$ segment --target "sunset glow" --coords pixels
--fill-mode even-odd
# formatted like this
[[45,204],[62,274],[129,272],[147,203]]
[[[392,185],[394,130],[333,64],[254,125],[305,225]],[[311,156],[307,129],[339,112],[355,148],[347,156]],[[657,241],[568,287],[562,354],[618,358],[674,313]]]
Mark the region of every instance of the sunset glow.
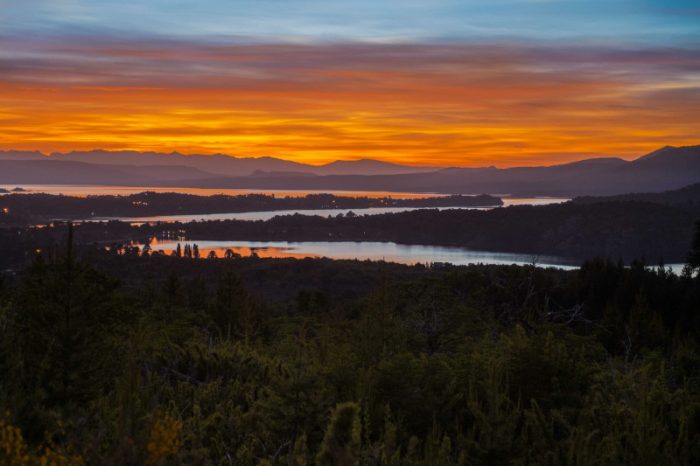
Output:
[[[372,158],[416,165],[476,166],[489,165],[505,166],[558,163],[594,156],[637,156],[666,144],[696,144],[700,117],[700,50],[687,39],[651,45],[624,35],[617,40],[581,40],[575,36],[554,38],[530,30],[523,41],[494,34],[495,25],[481,35],[438,40],[407,34],[399,38],[376,38],[376,31],[355,30],[329,40],[316,32],[304,37],[295,29],[291,37],[265,30],[258,38],[235,38],[198,31],[129,37],[119,34],[98,34],[92,28],[77,34],[64,31],[27,36],[14,29],[0,37],[0,148],[57,151],[108,149],[193,153],[223,153],[239,156],[271,156],[316,164],[342,159]],[[78,11],[95,23],[108,20],[67,5],[43,12],[68,16],[66,20],[82,24]],[[30,25],[29,14],[18,8],[8,12]],[[241,19],[240,28],[250,26]]]

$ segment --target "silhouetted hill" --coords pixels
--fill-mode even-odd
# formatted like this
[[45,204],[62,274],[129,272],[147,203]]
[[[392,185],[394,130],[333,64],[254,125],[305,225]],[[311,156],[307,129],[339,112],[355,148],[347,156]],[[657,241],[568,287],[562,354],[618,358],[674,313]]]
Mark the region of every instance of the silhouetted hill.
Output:
[[253,180],[245,177],[205,179],[199,186],[204,187],[276,189],[304,189],[383,190],[421,192],[437,192],[453,194],[469,194],[485,192],[495,194],[508,194],[522,196],[559,196],[614,195],[632,192],[658,192],[683,187],[700,181],[700,146],[678,148],[668,148],[652,157],[644,157],[631,161],[612,158],[587,160],[561,165],[537,167],[521,167],[502,169],[492,167],[482,168],[451,168],[418,174],[362,176],[354,175],[336,175],[305,178],[294,176]]
[[606,202],[624,202],[629,201],[648,202],[657,204],[674,205],[691,205],[700,204],[700,182],[681,189],[656,193],[633,193],[614,196],[608,196],[604,197],[598,196],[589,196],[574,198],[573,202],[580,204],[586,204]]
[[362,159],[354,161],[339,161],[317,166],[269,157],[252,158],[248,157],[236,157],[224,154],[202,155],[197,154],[186,155],[176,152],[170,153],[92,150],[94,151],[77,151],[66,153],[54,153],[47,155],[34,151],[10,151],[0,152],[0,160],[46,160],[88,163],[98,165],[137,166],[172,166],[189,167],[221,176],[246,176],[259,172],[286,173],[290,175],[305,174],[327,175],[348,174],[368,175],[416,173],[434,170],[436,168],[406,166],[369,159]]
[[40,160],[46,160],[48,156],[38,151],[0,151],[0,161],[4,161],[17,160],[21,161]]
[[223,154],[203,155],[184,155],[176,152],[170,153],[123,151],[114,152],[110,151],[97,150],[89,151],[50,154],[51,159],[86,162],[96,164],[121,165],[176,165],[196,168],[223,176],[247,176],[258,170],[269,171],[304,172],[307,166],[294,162],[269,157],[251,158],[239,158]]
[[340,160],[318,167],[319,171],[315,174],[330,175],[347,175],[360,174],[385,175],[415,173],[422,173],[437,170],[437,168],[425,167],[412,167],[370,159],[359,159],[361,160],[349,161]]
[[[215,188],[328,190],[354,190],[432,192],[451,194],[491,193],[524,196],[558,196],[615,195],[633,192],[662,192],[700,182],[700,146],[666,147],[632,161],[613,158],[591,159],[561,165],[499,169],[494,167],[476,168],[450,168],[418,173],[386,174],[347,174],[352,171],[381,172],[426,170],[426,168],[407,167],[370,160],[334,163],[318,167],[271,158],[238,158],[221,155],[193,155],[95,151],[87,153],[52,154],[49,158],[32,152],[26,154],[35,165],[20,166],[23,161],[17,153],[0,153],[0,163],[4,164],[0,182],[7,184],[29,183],[74,184],[80,179],[79,183]],[[81,163],[72,168],[60,167],[59,163]]]
[[146,186],[166,183],[180,184],[187,181],[194,181],[209,178],[213,175],[191,167],[167,165],[163,166],[151,166],[105,165],[63,161],[37,159],[29,160],[20,160],[16,159],[4,160],[0,159],[0,184],[78,184]]
[[405,208],[465,207],[497,207],[503,205],[502,199],[488,195],[470,196],[443,196],[414,199],[396,199],[389,197],[380,197],[376,198],[337,196],[326,194],[310,194],[306,196],[278,197],[260,194],[199,196],[190,194],[145,192],[127,196],[99,195],[80,197],[39,193],[33,194],[8,194],[2,197],[0,207],[8,209],[13,215],[12,219],[0,215],[0,227],[22,218],[26,219],[25,224],[48,222],[57,219],[84,219],[106,217],[138,217],[160,215],[176,215],[267,211],[317,210],[320,216],[325,209]]

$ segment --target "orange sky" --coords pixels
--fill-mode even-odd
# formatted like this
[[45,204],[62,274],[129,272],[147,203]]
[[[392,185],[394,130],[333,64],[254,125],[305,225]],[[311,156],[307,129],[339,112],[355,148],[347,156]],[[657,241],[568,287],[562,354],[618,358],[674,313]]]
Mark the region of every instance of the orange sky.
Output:
[[48,45],[0,38],[0,49],[13,50],[13,55],[0,55],[0,149],[36,149],[46,152],[101,148],[193,153],[224,153],[240,156],[273,156],[302,162],[323,163],[338,159],[372,158],[408,164],[461,166],[554,164],[594,156],[638,156],[667,144],[682,145],[700,144],[700,54],[683,49],[648,50],[574,46],[550,48],[544,46],[440,44],[223,45],[174,42],[65,42]]

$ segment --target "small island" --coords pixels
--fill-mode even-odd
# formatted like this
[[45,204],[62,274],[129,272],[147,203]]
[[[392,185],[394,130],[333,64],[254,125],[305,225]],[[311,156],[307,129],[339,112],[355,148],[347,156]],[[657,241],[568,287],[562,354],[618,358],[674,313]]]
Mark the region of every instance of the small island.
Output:
[[178,193],[144,192],[126,196],[105,195],[81,197],[35,193],[5,196],[4,204],[15,212],[37,221],[45,221],[59,218],[68,220],[94,218],[159,216],[164,215],[183,215],[274,211],[348,209],[387,208],[420,208],[461,207],[484,208],[503,206],[503,202],[500,198],[485,194],[473,196],[463,195],[439,196],[413,199],[386,197],[379,198],[340,196],[329,194],[311,194],[301,197],[279,197],[261,194],[202,196]]
[[29,192],[25,189],[21,187],[16,187],[10,190],[6,188],[0,188],[0,194],[20,193],[25,193]]

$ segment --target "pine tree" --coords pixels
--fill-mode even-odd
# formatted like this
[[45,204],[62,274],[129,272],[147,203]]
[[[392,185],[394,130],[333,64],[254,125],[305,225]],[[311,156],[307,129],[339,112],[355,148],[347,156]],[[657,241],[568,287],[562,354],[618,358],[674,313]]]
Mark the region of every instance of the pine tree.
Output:
[[67,246],[63,255],[45,262],[41,256],[37,258],[20,288],[17,301],[11,314],[12,338],[17,357],[17,363],[9,376],[14,379],[16,389],[20,390],[24,400],[29,403],[24,409],[37,412],[47,408],[63,408],[80,405],[96,397],[110,381],[110,374],[117,369],[108,334],[113,326],[119,322],[120,315],[114,303],[113,294],[116,284],[76,258],[73,248],[73,233],[72,225],[69,229]]
[[228,271],[221,276],[218,282],[215,303],[210,313],[211,317],[219,331],[222,338],[229,339],[235,336],[239,336],[245,339],[249,338],[253,332],[254,322],[254,317],[251,299],[242,282],[240,276],[233,272]]

